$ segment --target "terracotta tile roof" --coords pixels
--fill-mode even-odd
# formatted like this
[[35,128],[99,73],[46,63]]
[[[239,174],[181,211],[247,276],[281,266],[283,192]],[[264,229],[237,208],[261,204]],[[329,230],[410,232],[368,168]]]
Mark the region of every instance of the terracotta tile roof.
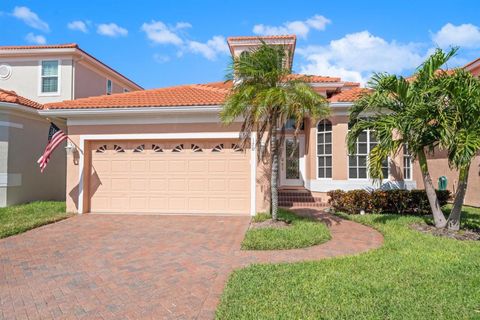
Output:
[[28,99],[18,95],[13,91],[3,90],[5,89],[0,89],[0,102],[14,103],[29,107],[36,109],[43,109],[43,105],[34,101]]
[[[194,84],[163,88],[129,92],[110,95],[106,95],[59,102],[49,103],[45,105],[45,109],[75,109],[98,108],[123,108],[146,107],[164,107],[187,106],[209,106],[222,104],[230,91],[232,87],[232,81],[222,81],[203,84]],[[295,74],[290,76],[295,79],[301,79],[310,83],[327,83],[340,82],[340,78]],[[347,91],[358,89],[354,88]]]
[[229,37],[228,36],[227,41],[249,40],[253,40],[264,39],[266,40],[271,39],[276,40],[274,39],[279,39],[296,40],[296,35],[273,35],[271,36],[243,36]]
[[336,94],[329,98],[329,102],[354,102],[364,94],[365,94],[371,91],[370,90],[365,88],[361,88],[357,87],[358,88],[354,88],[347,90],[345,90],[341,92]]
[[209,84],[197,84],[139,91],[117,94],[92,97],[47,104],[45,105],[46,109],[67,109],[90,108],[117,108],[140,107],[162,107],[185,106],[199,106],[218,105],[223,103],[229,91],[228,84],[224,84],[220,82]]
[[75,43],[72,43],[68,44],[62,44],[42,45],[35,45],[15,46],[0,46],[0,50],[14,50],[35,49],[52,49],[73,48],[79,48],[77,44]]
[[351,87],[359,87],[360,85],[360,83],[356,82],[350,82],[346,81],[348,82],[343,82],[344,84],[344,86]]

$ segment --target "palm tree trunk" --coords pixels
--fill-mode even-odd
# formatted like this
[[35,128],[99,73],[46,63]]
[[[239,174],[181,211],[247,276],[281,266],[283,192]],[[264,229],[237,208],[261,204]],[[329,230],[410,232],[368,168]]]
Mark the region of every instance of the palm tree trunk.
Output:
[[447,223],[444,215],[440,207],[437,195],[428,169],[428,165],[425,152],[422,148],[418,153],[418,158],[423,180],[425,189],[433,215],[435,227],[440,228],[445,228]]
[[464,200],[466,194],[468,178],[470,165],[467,166],[461,168],[459,172],[459,181],[452,209],[447,222],[447,228],[451,230],[460,230],[461,212]]
[[273,128],[271,139],[271,150],[272,154],[271,161],[271,212],[272,220],[276,221],[278,217],[278,187],[277,183],[278,177],[278,169],[279,165],[278,160],[277,135],[276,126]]

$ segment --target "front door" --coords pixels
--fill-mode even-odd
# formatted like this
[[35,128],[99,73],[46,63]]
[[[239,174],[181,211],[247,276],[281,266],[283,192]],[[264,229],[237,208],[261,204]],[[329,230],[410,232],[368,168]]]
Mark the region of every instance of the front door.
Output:
[[299,136],[296,140],[292,137],[285,138],[284,144],[282,150],[280,181],[280,186],[304,186],[304,168],[305,164],[304,159],[305,140],[304,136]]

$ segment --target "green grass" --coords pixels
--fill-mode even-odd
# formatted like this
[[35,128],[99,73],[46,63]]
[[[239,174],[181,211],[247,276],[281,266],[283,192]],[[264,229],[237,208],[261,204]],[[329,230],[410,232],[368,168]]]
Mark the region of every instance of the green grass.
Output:
[[[242,249],[247,250],[275,250],[284,249],[303,248],[322,243],[328,241],[331,237],[328,229],[324,223],[310,219],[300,217],[291,212],[283,209],[279,209],[279,219],[290,222],[291,226],[284,228],[266,228],[252,229],[248,230],[242,243]],[[254,217],[254,222],[261,222],[270,219],[270,215],[261,212]]]
[[4,238],[13,235],[18,234],[37,227],[64,219],[70,216],[70,214],[66,213],[65,202],[43,201],[35,202],[27,204],[18,205],[2,208],[0,208],[0,238]]
[[[382,232],[385,238],[384,247],[355,256],[292,264],[276,264],[254,265],[234,272],[229,279],[216,314],[218,319],[423,319],[480,319],[480,241],[461,241],[424,234],[409,228],[409,224],[424,221],[422,217],[390,215],[351,216],[350,219],[372,226]],[[465,208],[468,224],[478,224],[480,220],[480,209]]]

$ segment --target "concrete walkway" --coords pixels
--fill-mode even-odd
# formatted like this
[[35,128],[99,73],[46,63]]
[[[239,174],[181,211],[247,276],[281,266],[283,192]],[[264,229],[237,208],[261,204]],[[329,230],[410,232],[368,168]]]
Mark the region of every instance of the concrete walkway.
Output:
[[222,291],[231,271],[255,263],[270,263],[312,260],[359,253],[381,246],[383,239],[380,233],[368,227],[336,218],[315,210],[304,209],[297,212],[324,220],[330,228],[332,240],[320,245],[304,249],[277,251],[240,251],[240,245],[249,224],[249,217],[163,216],[119,215],[86,215],[78,216],[15,236],[0,240],[0,319],[196,319],[212,319]]

